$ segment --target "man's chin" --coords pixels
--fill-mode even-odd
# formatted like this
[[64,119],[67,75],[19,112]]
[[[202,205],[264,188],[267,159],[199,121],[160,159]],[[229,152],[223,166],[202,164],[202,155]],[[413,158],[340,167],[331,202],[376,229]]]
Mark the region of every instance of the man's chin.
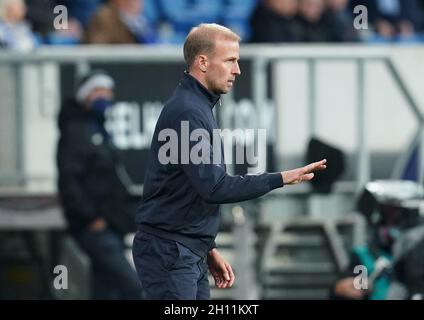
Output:
[[217,89],[212,91],[216,94],[222,95],[220,94],[225,94],[229,92],[229,89]]
[[224,94],[228,93],[231,89],[232,87],[229,86],[225,88],[221,88],[217,90],[217,93],[220,94]]

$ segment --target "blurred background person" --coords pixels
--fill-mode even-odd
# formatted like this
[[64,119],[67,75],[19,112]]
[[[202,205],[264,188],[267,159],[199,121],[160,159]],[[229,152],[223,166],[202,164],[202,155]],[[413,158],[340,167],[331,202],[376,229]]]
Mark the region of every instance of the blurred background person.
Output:
[[[342,273],[330,291],[332,299],[348,299],[379,300],[394,299],[396,295],[400,297],[396,292],[399,280],[406,278],[399,271],[401,265],[399,256],[406,256],[405,252],[411,251],[404,248],[416,246],[411,237],[405,240],[405,236],[413,230],[418,230],[419,239],[423,239],[422,219],[416,209],[407,208],[403,200],[417,196],[410,190],[402,194],[398,188],[396,193],[388,194],[391,192],[389,183],[377,182],[368,184],[367,190],[359,199],[358,208],[367,218],[369,230],[369,238],[366,245],[353,247],[348,267]],[[420,259],[413,261],[414,267],[411,269],[422,269],[422,254]],[[414,281],[420,284],[419,289],[414,292],[423,292],[422,281]],[[366,284],[366,288],[355,288],[355,284],[360,285]],[[358,270],[358,266],[366,267],[366,272]],[[399,246],[403,247],[401,251],[394,249]],[[392,181],[392,189],[396,188]],[[385,189],[377,188],[385,185]],[[419,271],[418,276],[423,274]],[[401,186],[401,182],[396,182]]]
[[75,19],[85,28],[93,15],[98,9],[100,7],[107,1],[103,0],[52,0],[58,5],[64,5],[67,9],[70,16]]
[[0,0],[0,47],[5,47],[25,51],[33,49],[39,45],[39,41],[32,31],[28,22],[25,18],[26,14],[26,6],[23,0]]
[[158,42],[156,31],[150,25],[147,19],[142,15],[143,9],[143,0],[109,0],[106,4],[99,8],[94,14],[88,23],[83,40],[84,43],[95,44],[146,44]]
[[27,0],[25,1],[27,9],[26,16],[31,25],[33,32],[37,33],[44,36],[53,31],[54,29],[54,9],[56,2],[55,0]]
[[368,1],[358,0],[351,0],[351,7],[353,8],[358,5],[364,5],[368,8],[369,23],[371,24],[374,33],[366,40],[373,42],[398,41],[419,40],[418,32],[422,31],[423,25],[423,12],[417,0],[372,0]]
[[[381,262],[389,265],[392,261],[392,247],[398,235],[398,231],[397,226],[394,221],[384,221],[371,227],[371,234],[367,245],[353,248],[350,257],[349,266],[342,273],[331,290],[330,295],[332,299],[341,300],[386,300],[391,282],[393,280],[389,269],[380,269]],[[355,288],[355,278],[366,274],[358,272],[357,266],[366,266],[368,279],[376,277],[373,282],[369,281],[367,284],[367,289]],[[385,206],[381,209],[383,214],[389,215],[400,208],[390,206]],[[368,280],[364,278],[362,281],[356,281],[360,284]]]
[[[224,20],[229,11],[233,12],[232,16],[235,17],[245,10],[251,1],[252,0],[216,0],[212,1],[208,0],[156,0],[155,2],[160,13],[160,32],[164,42],[176,44],[182,44],[191,28],[201,23],[207,23],[218,22],[223,16]],[[238,1],[240,5],[234,9],[231,9],[231,3],[237,3]],[[229,6],[224,6],[224,2],[228,5]]]
[[[74,45],[80,43],[83,33],[83,28],[80,22],[72,16],[71,10],[69,10],[67,1],[53,0],[27,0],[27,17],[31,24],[33,31],[41,37],[43,43],[55,45]],[[60,5],[66,5],[68,15],[67,17],[67,24],[65,29],[56,29],[54,22],[55,18],[55,7]],[[91,1],[87,1],[88,4]]]
[[258,4],[250,19],[251,31],[251,37],[250,41],[254,43],[267,43],[290,42],[300,41],[299,27],[298,26],[294,19],[298,11],[298,0],[263,0],[258,2]]
[[354,42],[359,41],[359,38],[357,32],[354,28],[352,11],[349,10],[349,0],[325,0],[326,10],[324,14],[324,17],[328,22],[330,24],[330,28],[333,34],[333,41],[340,42]]
[[298,14],[296,20],[299,25],[300,29],[300,42],[327,42],[334,41],[334,32],[331,28],[331,26],[326,20],[324,15],[326,7],[325,6],[324,0],[299,0],[299,7]]
[[93,288],[93,298],[98,299],[136,299],[141,298],[141,290],[136,273],[124,255],[124,247],[123,237],[127,232],[127,227],[133,225],[133,214],[127,204],[128,194],[119,177],[119,171],[122,167],[118,154],[105,127],[105,114],[112,103],[114,95],[114,80],[107,74],[103,72],[93,72],[83,79],[78,89],[75,99],[65,100],[59,115],[59,127],[61,134],[57,151],[57,160],[59,176],[58,188],[69,231],[80,247],[90,258],[92,266]]

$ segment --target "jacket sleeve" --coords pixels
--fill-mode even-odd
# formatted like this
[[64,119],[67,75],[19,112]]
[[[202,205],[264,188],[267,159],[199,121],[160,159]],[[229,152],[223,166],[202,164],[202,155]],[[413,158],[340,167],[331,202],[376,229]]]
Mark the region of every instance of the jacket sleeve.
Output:
[[[280,173],[267,173],[252,175],[230,175],[226,173],[225,165],[221,162],[221,157],[215,153],[222,152],[221,143],[221,139],[213,139],[208,128],[206,117],[199,111],[181,113],[177,120],[179,126],[182,121],[187,121],[189,129],[190,137],[188,152],[189,152],[189,161],[184,163],[180,158],[182,168],[194,188],[198,193],[206,202],[218,204],[238,202],[256,198],[284,185],[282,177]],[[184,137],[181,133],[182,130],[178,130],[180,139],[180,149],[183,154],[184,151],[182,145]],[[197,138],[191,141],[193,137]]]
[[70,125],[65,130],[64,142],[61,146],[58,151],[59,190],[60,191],[61,201],[69,213],[88,223],[96,218],[97,214],[93,203],[84,190],[82,183],[82,181],[87,172],[86,167],[84,145],[80,130]]

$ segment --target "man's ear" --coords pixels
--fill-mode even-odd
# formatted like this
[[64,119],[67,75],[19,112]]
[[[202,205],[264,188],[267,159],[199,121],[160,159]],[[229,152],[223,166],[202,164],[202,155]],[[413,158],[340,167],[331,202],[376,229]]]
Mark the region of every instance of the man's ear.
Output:
[[199,68],[202,72],[206,72],[207,70],[208,64],[208,60],[206,55],[199,55],[198,58],[198,62]]

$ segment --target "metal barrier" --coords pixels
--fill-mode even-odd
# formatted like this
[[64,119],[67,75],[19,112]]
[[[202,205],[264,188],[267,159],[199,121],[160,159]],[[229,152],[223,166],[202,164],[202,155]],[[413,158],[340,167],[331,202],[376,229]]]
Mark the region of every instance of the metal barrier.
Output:
[[[336,275],[346,268],[349,262],[347,254],[353,246],[363,245],[365,238],[365,220],[357,214],[349,214],[337,219],[313,219],[306,217],[279,221],[272,225],[270,234],[265,246],[259,272],[262,291],[261,297],[265,299],[325,299],[329,297],[329,289],[336,279]],[[341,226],[349,229],[348,233],[341,231]]]
[[[257,112],[259,129],[265,127],[264,117],[268,86],[267,65],[282,61],[307,61],[309,73],[309,117],[310,135],[317,133],[316,119],[317,111],[316,101],[317,89],[316,77],[317,73],[316,67],[318,62],[325,61],[350,61],[356,63],[357,73],[358,100],[356,113],[358,117],[357,138],[357,147],[359,158],[356,174],[355,191],[359,190],[370,178],[370,156],[366,138],[365,96],[366,84],[365,67],[368,62],[378,61],[383,63],[406,100],[420,126],[418,135],[421,136],[424,120],[421,110],[400,75],[390,56],[390,51],[388,47],[345,46],[325,46],[321,47],[309,46],[266,46],[246,45],[241,48],[241,58],[252,62],[251,66],[252,82],[252,95]],[[0,66],[12,67],[14,76],[16,109],[15,120],[16,150],[15,148],[16,171],[12,174],[5,175],[5,172],[0,172],[0,181],[25,182],[28,178],[23,173],[23,160],[26,155],[23,149],[23,131],[22,114],[24,110],[22,98],[24,90],[22,69],[28,65],[37,66],[39,83],[43,83],[47,80],[42,68],[49,65],[75,65],[77,69],[77,75],[89,71],[91,63],[109,63],[130,64],[160,62],[162,61],[182,63],[182,51],[180,47],[157,46],[153,47],[125,46],[114,47],[108,46],[81,46],[72,48],[46,47],[30,53],[12,53],[8,51],[0,51]],[[420,159],[420,178],[424,179],[424,150],[423,155]],[[228,118],[224,115],[221,119],[223,127],[231,128]],[[230,103],[234,100],[231,92],[223,99]],[[39,98],[43,100],[43,95],[49,93],[45,92],[40,94]],[[31,179],[39,179],[44,177],[31,177]]]

